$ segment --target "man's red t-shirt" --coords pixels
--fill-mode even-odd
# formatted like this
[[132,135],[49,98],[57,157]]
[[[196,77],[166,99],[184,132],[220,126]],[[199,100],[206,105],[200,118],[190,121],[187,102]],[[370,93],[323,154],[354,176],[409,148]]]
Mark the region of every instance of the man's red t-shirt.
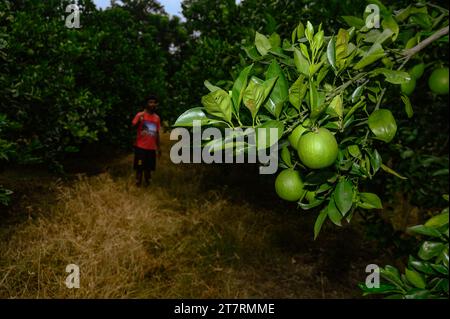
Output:
[[[134,145],[137,147],[148,150],[157,150],[157,138],[160,128],[160,119],[158,115],[154,113],[150,114],[146,112],[138,112],[131,123],[135,125],[139,122],[137,130],[137,135],[136,140]],[[143,116],[143,121],[139,121],[141,116]]]

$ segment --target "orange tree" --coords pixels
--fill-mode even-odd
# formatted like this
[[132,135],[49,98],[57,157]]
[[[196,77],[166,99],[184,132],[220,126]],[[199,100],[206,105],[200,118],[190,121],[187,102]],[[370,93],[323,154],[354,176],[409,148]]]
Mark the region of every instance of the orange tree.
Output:
[[[384,162],[379,150],[396,138],[397,122],[393,114],[401,107],[407,117],[413,116],[413,107],[408,95],[416,79],[421,75],[423,66],[414,59],[418,56],[424,59],[423,50],[440,42],[448,43],[448,10],[429,4],[415,4],[395,11],[377,2],[375,6],[369,7],[362,18],[351,16],[343,17],[350,28],[342,28],[331,34],[325,34],[322,25],[314,26],[309,22],[297,24],[289,39],[283,39],[276,33],[266,35],[256,32],[253,45],[245,48],[251,63],[241,65],[241,71],[233,83],[222,88],[205,81],[210,93],[202,98],[203,108],[196,108],[186,111],[175,121],[175,126],[192,126],[193,120],[200,120],[203,125],[225,126],[232,127],[276,128],[283,134],[278,134],[281,160],[280,168],[298,172],[281,174],[276,183],[280,197],[298,202],[299,208],[306,210],[316,208],[319,212],[314,227],[314,238],[318,235],[324,222],[328,219],[339,227],[345,221],[349,222],[357,211],[383,208],[378,194],[363,191],[365,182],[373,179],[380,170],[404,178]],[[437,66],[440,79],[430,79],[431,90],[438,94],[448,94],[448,68]]]

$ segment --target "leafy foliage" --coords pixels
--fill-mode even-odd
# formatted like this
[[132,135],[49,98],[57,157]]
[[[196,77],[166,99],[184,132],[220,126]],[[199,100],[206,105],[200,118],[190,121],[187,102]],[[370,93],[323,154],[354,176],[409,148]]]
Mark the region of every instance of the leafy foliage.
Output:
[[[395,140],[398,127],[394,114],[397,105],[407,102],[405,95],[385,106],[386,92],[390,93],[411,79],[411,75],[403,69],[410,56],[405,56],[405,42],[410,42],[409,33],[411,26],[429,34],[447,25],[448,21],[437,16],[435,9],[420,5],[410,5],[408,10],[395,13],[381,4],[381,28],[369,28],[363,19],[347,16],[344,20],[351,26],[346,29],[341,28],[334,34],[326,34],[321,25],[314,27],[311,22],[299,23],[293,31],[289,39],[282,39],[275,31],[267,36],[259,32],[255,32],[253,45],[245,47],[245,51],[252,64],[246,65],[235,79],[227,99],[227,88],[221,90],[216,83],[214,91],[202,98],[204,109],[196,108],[183,114],[185,120],[187,114],[203,110],[202,119],[204,123],[217,126],[217,121],[223,121],[232,127],[262,127],[269,122],[275,122],[284,127],[283,140],[288,138],[289,133],[301,124],[309,132],[317,132],[320,127],[331,131],[339,143],[339,152],[336,160],[331,166],[321,170],[310,169],[297,157],[294,144],[289,152],[284,151],[283,162],[291,162],[304,178],[306,190],[314,194],[312,202],[302,197],[297,204],[303,209],[320,208],[321,212],[318,217],[314,228],[316,237],[327,217],[339,227],[345,219],[348,223],[357,209],[382,209],[381,200],[377,195],[363,191],[365,182],[372,179],[381,170],[403,179],[404,177],[389,167],[378,150]],[[414,19],[418,12],[429,14],[430,21],[434,21],[433,25],[425,26]],[[178,120],[177,125],[191,127],[193,123],[182,123]],[[411,105],[405,107],[409,117]],[[212,122],[205,122],[205,113]]]
[[[387,282],[380,285],[380,288],[367,288],[365,284],[360,284],[360,288],[364,291],[364,295],[373,294],[384,294],[391,298],[419,299],[428,298],[443,298],[448,299],[449,295],[448,269],[449,259],[449,208],[446,207],[438,214],[429,219],[424,225],[419,225],[408,228],[410,233],[427,237],[427,240],[422,241],[420,248],[416,256],[409,256],[408,264],[403,273],[393,266],[388,265],[380,269],[380,275]],[[443,197],[448,201],[448,195]]]

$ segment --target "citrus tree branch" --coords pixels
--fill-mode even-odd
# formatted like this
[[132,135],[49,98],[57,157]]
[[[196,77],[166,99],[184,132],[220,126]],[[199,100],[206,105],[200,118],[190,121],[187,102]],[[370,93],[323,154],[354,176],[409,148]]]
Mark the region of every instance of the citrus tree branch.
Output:
[[438,30],[438,31],[419,43],[417,45],[410,49],[403,51],[403,55],[407,57],[407,59],[411,58],[414,55],[423,49],[427,46],[441,37],[448,34],[449,32],[449,26],[448,26]]

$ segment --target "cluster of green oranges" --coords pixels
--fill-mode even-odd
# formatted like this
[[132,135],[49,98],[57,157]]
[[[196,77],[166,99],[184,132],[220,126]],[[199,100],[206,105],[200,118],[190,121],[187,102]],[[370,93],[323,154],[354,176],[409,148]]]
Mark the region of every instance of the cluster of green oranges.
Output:
[[[316,128],[310,129],[311,124],[310,120],[306,120],[292,131],[288,137],[290,144],[297,152],[300,160],[305,167],[312,169],[322,169],[333,165],[338,156],[338,144],[333,134],[327,128]],[[275,190],[279,197],[285,200],[294,202],[304,197],[309,202],[314,201],[315,193],[304,189],[304,184],[299,172],[291,167],[282,171],[277,177],[275,183]],[[432,92],[440,95],[449,94],[449,69],[444,67],[435,69],[430,76],[428,80],[428,84]],[[425,70],[425,65],[422,63],[416,65],[409,70],[411,77],[410,81],[401,85],[401,90],[403,94],[408,95],[412,94],[416,86],[416,82],[423,74]]]
[[[292,147],[297,151],[300,161],[307,167],[311,169],[322,169],[330,166],[336,161],[338,154],[338,144],[333,134],[327,128],[315,128],[310,131],[306,128],[310,125],[310,120],[307,120],[296,127],[290,134],[288,139]],[[279,197],[288,201],[297,201],[304,196],[310,202],[314,200],[314,193],[304,189],[304,185],[299,172],[291,168],[282,171],[277,177],[275,183],[275,190]]]
[[[428,80],[428,84],[431,91],[439,95],[445,95],[449,93],[449,68],[445,67],[434,69]],[[411,68],[409,71],[411,78],[409,81],[401,85],[401,89],[402,93],[409,96],[414,92],[417,82],[423,74],[425,70],[425,63],[419,63]]]

